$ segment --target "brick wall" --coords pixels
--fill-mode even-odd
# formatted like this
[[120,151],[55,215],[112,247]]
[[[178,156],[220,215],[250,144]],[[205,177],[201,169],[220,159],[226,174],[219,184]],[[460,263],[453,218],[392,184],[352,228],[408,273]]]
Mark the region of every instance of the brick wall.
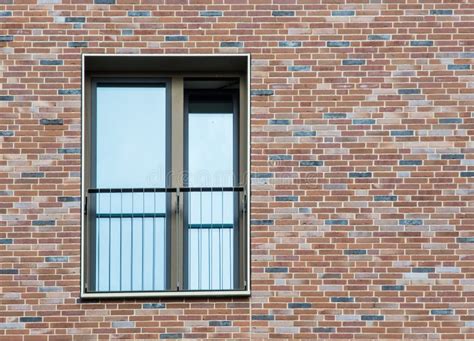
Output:
[[[242,339],[296,338],[385,339],[474,339],[474,151],[473,2],[453,0],[268,1],[188,1],[182,0],[140,1],[118,0],[73,1],[59,0],[0,0],[0,340],[93,340],[114,337],[145,339],[201,338]],[[253,297],[234,299],[171,299],[80,301],[79,296],[80,198],[80,98],[81,57],[81,53],[252,53],[252,59],[252,269]]]

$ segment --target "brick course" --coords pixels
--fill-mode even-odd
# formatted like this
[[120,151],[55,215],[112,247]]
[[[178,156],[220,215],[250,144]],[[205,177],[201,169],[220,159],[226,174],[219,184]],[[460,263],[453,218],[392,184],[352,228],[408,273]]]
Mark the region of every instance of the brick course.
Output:
[[[0,340],[59,340],[212,338],[217,339],[428,339],[474,339],[474,216],[473,212],[474,186],[474,67],[474,2],[457,0],[397,1],[246,1],[0,0]],[[248,298],[80,300],[79,295],[80,251],[80,157],[81,53],[252,53],[251,105],[251,184],[252,297]]]

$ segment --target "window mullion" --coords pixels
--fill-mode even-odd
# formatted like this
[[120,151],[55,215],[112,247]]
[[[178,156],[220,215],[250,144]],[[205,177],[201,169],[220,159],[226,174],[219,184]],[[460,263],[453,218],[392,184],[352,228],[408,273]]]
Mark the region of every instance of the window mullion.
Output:
[[[171,156],[171,170],[170,179],[171,187],[178,188],[183,187],[183,157],[184,159],[183,145],[184,117],[183,113],[184,105],[184,86],[183,77],[172,77],[171,86]],[[171,249],[171,266],[170,268],[171,290],[183,289],[183,284],[183,207],[184,197],[182,193],[177,192],[176,196],[176,200],[174,200],[172,212],[178,213],[172,215],[171,242],[169,246]]]

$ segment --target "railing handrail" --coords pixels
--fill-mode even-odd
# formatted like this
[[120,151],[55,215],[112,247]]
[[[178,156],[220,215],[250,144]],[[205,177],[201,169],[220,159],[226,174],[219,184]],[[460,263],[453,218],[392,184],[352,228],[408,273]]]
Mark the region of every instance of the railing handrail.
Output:
[[145,192],[150,193],[171,193],[179,191],[182,192],[242,192],[246,189],[242,186],[237,186],[231,187],[228,186],[224,187],[181,187],[177,188],[173,187],[153,188],[89,188],[86,193],[141,193]]

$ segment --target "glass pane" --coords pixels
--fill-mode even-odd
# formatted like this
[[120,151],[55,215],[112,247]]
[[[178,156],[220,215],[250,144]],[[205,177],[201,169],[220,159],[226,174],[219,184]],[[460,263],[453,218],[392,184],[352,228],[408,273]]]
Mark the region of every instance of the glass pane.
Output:
[[[233,289],[234,261],[234,193],[218,191],[211,192],[190,192],[187,197],[188,222],[187,231],[188,243],[187,247],[188,255],[188,290],[226,290]],[[204,101],[189,102],[188,125],[188,187],[232,187],[234,183],[235,172],[234,167],[234,118],[232,101]]]
[[[96,166],[95,173],[96,188],[114,188],[118,189],[166,187],[166,88],[158,86],[97,86],[95,153]],[[167,195],[163,193],[138,192],[98,193],[90,196],[91,202],[95,204],[95,274],[96,282],[92,290],[99,291],[146,291],[166,289],[166,280],[167,250],[166,207]]]
[[110,87],[102,86],[97,88],[96,147],[96,187],[104,188],[165,187],[166,169],[166,89],[162,87]]

